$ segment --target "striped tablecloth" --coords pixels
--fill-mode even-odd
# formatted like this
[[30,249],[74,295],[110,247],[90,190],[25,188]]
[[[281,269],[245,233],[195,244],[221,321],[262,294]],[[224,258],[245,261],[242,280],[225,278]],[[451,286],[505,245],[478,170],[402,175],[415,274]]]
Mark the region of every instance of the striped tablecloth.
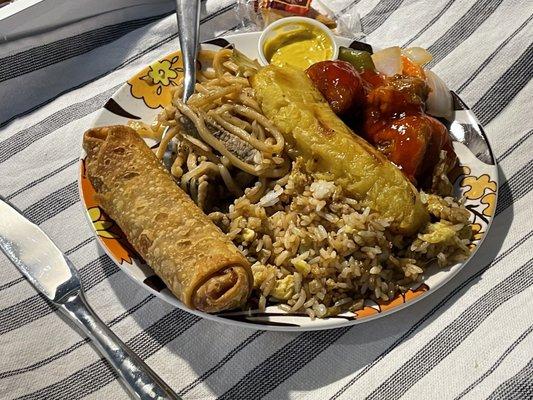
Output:
[[[145,292],[123,274],[98,247],[82,213],[76,183],[81,134],[90,125],[95,112],[121,84],[143,66],[174,49],[176,42],[174,17],[144,18],[77,33],[68,39],[44,40],[17,54],[0,52],[0,192],[47,232],[79,268],[92,306],[107,324],[185,399],[336,399],[459,398],[524,399],[533,397],[533,287],[533,230],[532,100],[532,25],[533,2],[521,0],[433,0],[361,0],[332,2],[339,11],[348,6],[358,8],[369,41],[386,45],[420,45],[428,48],[435,58],[433,68],[471,106],[484,125],[500,164],[500,195],[494,225],[476,257],[456,277],[430,297],[396,314],[350,328],[300,334],[252,331],[209,322],[173,308]],[[67,325],[4,257],[0,255],[0,399],[127,399],[113,372],[87,342]],[[232,0],[203,2],[202,35],[204,39],[229,32],[239,25]]]

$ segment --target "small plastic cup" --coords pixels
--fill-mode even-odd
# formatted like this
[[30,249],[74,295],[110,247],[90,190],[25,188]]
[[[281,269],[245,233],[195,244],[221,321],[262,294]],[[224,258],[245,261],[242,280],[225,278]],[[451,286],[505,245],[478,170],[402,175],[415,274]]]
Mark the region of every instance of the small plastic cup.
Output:
[[264,45],[266,41],[276,34],[275,30],[281,26],[305,24],[311,25],[323,31],[331,42],[333,52],[331,57],[327,60],[335,60],[338,56],[339,49],[335,41],[335,37],[330,29],[322,23],[316,20],[311,18],[295,16],[293,17],[282,18],[267,26],[260,36],[258,44],[258,51],[260,63],[263,65],[268,65],[269,63],[264,53]]

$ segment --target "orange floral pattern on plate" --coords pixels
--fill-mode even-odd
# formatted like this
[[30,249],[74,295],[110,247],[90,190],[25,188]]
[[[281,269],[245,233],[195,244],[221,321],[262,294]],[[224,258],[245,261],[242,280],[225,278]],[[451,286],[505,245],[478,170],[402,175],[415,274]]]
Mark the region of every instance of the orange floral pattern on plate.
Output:
[[479,199],[484,195],[487,190],[494,192],[496,191],[496,182],[492,181],[489,175],[485,174],[478,177],[474,176],[466,176],[461,182],[461,187],[470,187],[464,194],[466,198],[473,200]]
[[458,167],[464,171],[464,175],[459,174],[455,177],[460,186],[464,191],[464,197],[473,202],[465,205],[473,216],[472,223],[473,243],[469,246],[473,248],[478,244],[475,242],[481,240],[486,232],[486,228],[489,222],[489,218],[493,216],[495,211],[497,184],[488,174],[483,174],[479,176],[472,175],[469,167]]
[[481,232],[482,228],[482,225],[478,223],[475,223],[471,225],[473,240],[479,240],[483,237],[483,233]]
[[124,262],[132,265],[132,258],[133,252],[129,247],[123,233],[120,229],[105,213],[99,206],[95,198],[96,193],[91,183],[86,175],[85,166],[85,161],[82,160],[80,171],[82,200],[85,205],[86,210],[90,218],[94,229],[97,235],[100,239],[105,247],[121,266]]
[[494,192],[493,192],[485,194],[481,200],[481,203],[487,205],[483,211],[481,212],[485,215],[490,217],[494,214],[496,201],[496,193]]
[[183,66],[181,58],[181,52],[177,51],[162,59],[153,63],[130,79],[128,82],[132,96],[138,99],[142,99],[147,106],[151,108],[156,108],[163,107],[171,103],[172,98],[173,88],[177,86],[183,73]]
[[364,308],[354,313],[357,319],[365,318],[397,307],[401,305],[410,301],[426,292],[431,288],[426,284],[424,283],[414,289],[410,289],[406,292],[398,295],[391,300],[387,301],[378,301],[380,302],[369,301],[365,302]]

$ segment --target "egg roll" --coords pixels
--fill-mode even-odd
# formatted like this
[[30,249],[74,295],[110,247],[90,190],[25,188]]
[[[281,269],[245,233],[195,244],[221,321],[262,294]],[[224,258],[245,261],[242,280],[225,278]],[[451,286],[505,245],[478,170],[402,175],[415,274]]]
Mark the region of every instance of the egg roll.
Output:
[[239,307],[247,301],[251,291],[253,280],[250,264],[230,240],[196,205],[176,184],[174,180],[144,141],[132,128],[118,125],[91,129],[84,134],[83,145],[86,152],[86,173],[95,189],[98,203],[119,226],[129,242],[180,301],[190,308],[212,313]]

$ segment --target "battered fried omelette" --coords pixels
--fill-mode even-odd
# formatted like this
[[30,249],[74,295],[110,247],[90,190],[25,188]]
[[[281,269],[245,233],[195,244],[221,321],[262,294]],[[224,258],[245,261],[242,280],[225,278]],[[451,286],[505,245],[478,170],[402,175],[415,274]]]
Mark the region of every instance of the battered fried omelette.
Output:
[[395,232],[407,235],[415,234],[429,219],[428,213],[422,204],[419,193],[399,169],[363,139],[354,133],[337,117],[321,94],[304,72],[288,67],[281,68],[271,65],[261,68],[250,80],[264,114],[275,124],[295,151],[306,159],[308,169],[324,179],[334,180],[350,195],[383,216],[392,220],[391,227]]

